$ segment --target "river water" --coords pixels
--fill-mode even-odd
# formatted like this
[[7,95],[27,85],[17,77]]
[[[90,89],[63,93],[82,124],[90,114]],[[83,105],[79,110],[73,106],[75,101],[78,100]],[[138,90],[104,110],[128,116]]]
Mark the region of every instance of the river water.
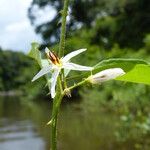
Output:
[[[133,141],[132,139],[128,139],[128,141],[118,141],[115,135],[117,128],[118,124],[118,120],[117,116],[110,113],[103,112],[98,109],[92,112],[86,110],[81,107],[81,102],[76,103],[72,103],[69,101],[65,101],[61,108],[61,111],[59,116],[58,137],[58,149],[61,150],[136,150],[134,149],[148,150],[150,149],[147,143],[143,144],[139,143],[140,140],[137,136],[137,141]],[[46,126],[46,124],[50,118],[51,107],[51,103],[45,100],[41,101],[37,100],[33,101],[26,100],[22,100],[19,98],[8,98],[0,98],[0,150],[49,150],[50,144],[50,127]],[[148,139],[146,140],[150,143]]]

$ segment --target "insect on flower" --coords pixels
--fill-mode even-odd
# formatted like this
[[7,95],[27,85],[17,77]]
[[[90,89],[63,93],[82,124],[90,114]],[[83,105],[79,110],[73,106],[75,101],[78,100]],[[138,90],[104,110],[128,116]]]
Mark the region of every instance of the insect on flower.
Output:
[[[70,71],[67,72],[71,71],[70,70],[85,71],[90,71],[94,68],[92,67],[90,67],[84,66],[69,62],[71,58],[72,58],[77,55],[87,50],[85,49],[80,49],[72,52],[61,58],[60,58],[55,54],[52,52],[51,52],[47,47],[45,51],[49,62],[49,65],[45,67],[44,67],[33,77],[32,82],[36,80],[44,75],[48,73],[51,73],[51,86],[50,90],[51,94],[51,97],[54,98],[56,94],[55,89],[57,81],[58,76],[61,70],[61,69],[68,70]],[[67,76],[68,72],[64,75]]]

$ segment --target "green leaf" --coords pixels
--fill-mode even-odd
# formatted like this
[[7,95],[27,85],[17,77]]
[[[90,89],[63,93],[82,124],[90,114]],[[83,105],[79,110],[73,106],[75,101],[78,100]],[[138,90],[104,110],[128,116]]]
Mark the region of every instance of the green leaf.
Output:
[[94,66],[94,68],[93,72],[96,73],[105,69],[114,68],[122,68],[125,72],[129,72],[131,70],[138,64],[143,64],[147,65],[149,64],[145,61],[138,59],[129,59],[117,58],[115,59],[110,59],[101,61],[101,62]]
[[28,52],[28,56],[36,60],[41,67],[41,54],[39,50],[39,44],[37,43],[32,43],[31,45],[31,49],[29,53]]
[[124,75],[120,77],[119,76],[116,80],[124,81],[129,82],[139,83],[150,84],[150,65],[141,64],[137,64],[137,65]]

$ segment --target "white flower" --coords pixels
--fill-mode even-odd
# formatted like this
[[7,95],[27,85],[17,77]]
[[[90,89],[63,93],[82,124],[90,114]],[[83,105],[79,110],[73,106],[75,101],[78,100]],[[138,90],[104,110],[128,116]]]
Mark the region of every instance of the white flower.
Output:
[[92,83],[95,84],[101,83],[109,80],[117,78],[117,77],[125,74],[125,72],[120,68],[110,68],[112,69],[107,69],[95,74],[96,75],[92,75],[86,79],[87,81]]
[[93,67],[89,67],[83,66],[73,63],[69,62],[71,58],[87,50],[85,49],[80,49],[72,52],[66,55],[66,56],[59,59],[56,55],[47,48],[46,49],[46,53],[49,61],[49,65],[45,67],[44,67],[33,77],[32,82],[44,75],[50,72],[51,72],[52,76],[51,74],[51,97],[54,98],[56,93],[55,90],[56,85],[57,81],[57,78],[61,70],[62,69],[63,69],[67,72],[66,75],[68,74],[70,70],[87,71],[89,71],[93,69]]

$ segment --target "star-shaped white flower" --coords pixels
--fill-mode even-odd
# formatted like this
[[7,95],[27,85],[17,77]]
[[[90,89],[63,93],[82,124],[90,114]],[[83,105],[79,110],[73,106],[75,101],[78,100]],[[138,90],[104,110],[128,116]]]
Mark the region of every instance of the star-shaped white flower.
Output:
[[66,55],[66,56],[59,59],[56,55],[47,48],[46,49],[46,53],[49,61],[49,65],[45,67],[44,67],[33,77],[32,82],[36,80],[44,75],[48,73],[51,73],[51,86],[50,90],[51,94],[51,97],[54,98],[56,94],[55,89],[57,81],[57,78],[61,70],[61,69],[70,70],[68,71],[72,70],[85,71],[89,71],[93,69],[93,67],[82,66],[74,63],[69,62],[71,58],[87,50],[85,49],[80,49],[72,52]]

